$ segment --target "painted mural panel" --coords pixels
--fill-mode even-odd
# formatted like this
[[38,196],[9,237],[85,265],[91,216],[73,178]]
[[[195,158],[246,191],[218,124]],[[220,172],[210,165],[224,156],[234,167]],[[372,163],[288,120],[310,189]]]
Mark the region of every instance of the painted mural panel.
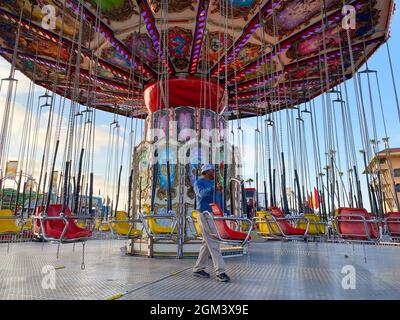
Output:
[[[324,50],[325,47],[330,49],[343,47],[343,48],[348,46],[347,30],[343,29],[340,19],[339,22],[332,26],[327,30],[324,33],[320,32],[292,46],[286,53],[287,57],[294,60],[306,58],[310,56],[317,55]],[[373,31],[374,26],[379,18],[379,12],[375,9],[371,9],[368,3],[364,3],[356,12],[356,28],[349,30],[352,43],[353,44],[359,41],[362,41],[363,37]]]
[[[300,30],[302,26],[308,25],[314,17],[321,14],[322,6],[321,8],[322,2],[319,0],[284,0],[276,10],[276,25],[274,28],[273,17],[271,14],[267,19],[265,25],[265,30],[269,35],[283,37],[291,34],[295,31]],[[325,0],[324,2],[328,12],[334,8],[341,8],[342,0]]]
[[192,41],[193,38],[191,30],[179,27],[175,27],[168,30],[168,46],[169,54],[175,67],[181,70],[187,68],[188,66],[191,49]]

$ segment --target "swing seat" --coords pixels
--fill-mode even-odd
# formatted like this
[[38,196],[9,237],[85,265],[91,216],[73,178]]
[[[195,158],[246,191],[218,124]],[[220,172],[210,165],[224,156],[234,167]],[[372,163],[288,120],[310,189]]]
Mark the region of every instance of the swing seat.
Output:
[[0,234],[9,234],[20,233],[21,231],[21,227],[17,225],[16,221],[16,217],[14,216],[12,211],[9,209],[3,209],[1,210],[0,211]]
[[96,219],[95,225],[95,229],[100,231],[103,232],[110,231],[110,227],[108,222],[104,222],[100,219],[98,219],[100,218]]
[[338,209],[338,214],[335,219],[337,223],[337,230],[339,234],[343,239],[354,240],[364,240],[375,241],[379,239],[380,235],[379,228],[380,222],[376,220],[363,208],[343,208]]
[[[41,218],[43,221],[43,233],[45,238],[49,238],[62,241],[64,240],[71,241],[82,241],[92,236],[92,231],[87,229],[81,228],[77,226],[68,207],[66,208],[64,213],[66,217],[62,218],[59,216],[62,211],[62,204],[50,204],[48,210],[47,217],[51,219],[47,219],[45,217]],[[62,234],[66,226],[66,222],[68,222],[68,227],[67,225],[66,232],[62,238]],[[52,219],[53,218],[60,218],[58,219]]]
[[[258,230],[258,234],[263,237],[269,239],[282,239],[291,240],[304,238],[308,235],[308,231],[310,220],[306,217],[291,217],[285,218],[283,212],[279,208],[275,207],[271,207],[269,212],[267,211],[261,211],[257,212],[257,216],[253,219],[255,223]],[[294,227],[289,221],[303,221],[305,228]]]
[[76,224],[79,228],[83,228],[83,230],[86,226],[86,222],[84,221],[77,221]]
[[339,213],[339,211],[340,210],[336,209],[334,211],[334,217],[331,221],[332,223],[332,227],[333,231],[337,234],[339,233],[338,228],[337,221],[337,217]]
[[32,222],[33,221],[32,218],[28,218],[30,219],[27,219],[23,227],[24,230],[32,230],[33,225]]
[[41,214],[44,210],[45,209],[44,206],[39,206],[36,208],[36,212],[35,214],[32,218],[32,228],[33,234],[37,236],[39,235],[41,230],[40,221],[40,212]]
[[198,215],[199,211],[195,210],[192,210],[192,215],[193,223],[195,227],[195,229],[196,231],[199,236],[202,236],[201,230],[199,226],[198,220],[196,219],[198,219]]
[[[304,217],[308,219],[309,223],[308,234],[317,236],[320,235],[325,235],[326,233],[326,223],[322,222],[320,218],[317,214],[304,214]],[[299,220],[297,224],[296,223],[296,228],[302,229],[306,229],[307,226],[304,220]]]
[[[295,218],[287,218],[289,219],[284,218],[284,215],[280,208],[276,207],[271,207],[270,210],[271,210],[271,214],[275,219],[277,225],[283,235],[290,236],[305,236],[308,231],[306,227],[305,229],[301,228],[293,227],[288,221],[288,220],[292,220]],[[303,221],[306,220],[308,225],[309,221],[305,218],[303,218]],[[301,220],[302,218],[298,219]]]
[[[259,234],[262,236],[267,236],[275,233],[279,233],[279,230],[276,224],[270,224],[269,226],[265,219],[271,219],[271,213],[267,211],[258,211],[255,218],[253,218],[254,221]],[[271,233],[270,228],[271,226],[272,231]]]
[[101,226],[97,229],[100,231],[105,232],[110,231],[110,227],[108,223],[106,224],[99,225]]
[[[228,240],[240,241],[251,240],[251,238],[248,234],[250,233],[252,228],[251,229],[250,227],[248,232],[243,232],[234,230],[229,227],[227,221],[229,220],[220,219],[216,219],[218,220],[213,220],[215,221],[215,225],[219,234],[221,238],[221,239]],[[224,217],[223,213],[219,206],[215,203],[211,203],[210,206],[212,210],[214,217]],[[250,225],[251,224],[251,220],[245,219],[249,221],[250,221]],[[236,218],[236,220],[240,221],[240,220]]]
[[[152,233],[157,234],[168,234],[173,233],[173,232],[172,228],[168,226],[164,226],[157,223],[155,219],[157,218],[149,218],[149,227]],[[173,231],[176,232],[176,230]]]
[[116,219],[111,223],[111,227],[113,231],[117,233],[119,235],[133,237],[137,237],[142,235],[142,231],[137,229],[131,228],[131,224],[128,222],[129,220],[126,212],[122,211],[117,211],[116,214]]
[[386,225],[386,231],[391,237],[396,238],[400,238],[400,212],[391,212],[386,215],[384,222]]
[[143,208],[144,208],[143,212],[146,217],[148,223],[148,227],[151,233],[154,234],[172,234],[177,232],[177,228],[176,226],[173,230],[172,226],[167,226],[161,225],[157,223],[157,219],[159,219],[159,217],[151,217],[150,211],[150,207],[148,205],[144,205]]

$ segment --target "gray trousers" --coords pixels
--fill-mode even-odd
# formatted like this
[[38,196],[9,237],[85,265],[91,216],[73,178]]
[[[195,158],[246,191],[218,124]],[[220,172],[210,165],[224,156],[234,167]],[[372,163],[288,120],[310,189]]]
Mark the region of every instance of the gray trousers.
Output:
[[[225,272],[225,264],[222,256],[220,251],[219,242],[210,235],[210,233],[216,233],[215,231],[211,231],[211,229],[204,216],[202,212],[199,212],[197,217],[203,240],[200,249],[198,258],[195,265],[193,269],[194,273],[205,269],[208,259],[209,255],[211,255],[216,274],[218,275]],[[209,223],[212,224],[212,222]]]

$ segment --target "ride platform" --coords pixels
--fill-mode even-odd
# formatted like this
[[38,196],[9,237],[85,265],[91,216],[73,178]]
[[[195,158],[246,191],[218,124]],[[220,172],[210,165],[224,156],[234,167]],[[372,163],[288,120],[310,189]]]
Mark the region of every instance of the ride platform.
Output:
[[[130,241],[127,247],[127,254],[133,255],[151,257],[168,257],[172,258],[177,257],[178,247],[177,241],[169,240],[152,240],[148,238],[146,239],[138,239]],[[182,257],[188,257],[197,258],[201,244],[201,240],[192,240],[183,243],[182,248]],[[239,245],[235,246],[229,245],[220,245],[221,254],[225,257],[234,257],[241,256],[246,253],[248,246],[247,243],[244,247]]]
[[[206,299],[304,299],[308,300],[359,299],[400,299],[400,274],[397,269],[400,262],[400,247],[392,245],[388,246],[361,244],[306,242],[282,242],[274,241],[250,243],[246,254],[240,257],[232,257],[226,260],[227,273],[233,279],[228,283],[217,282],[211,266],[207,270],[211,272],[211,279],[201,279],[191,276],[195,258],[186,257],[182,259],[159,257],[151,259],[146,257],[126,255],[123,249],[128,241],[90,240],[86,246],[86,270],[81,270],[81,244],[66,244],[61,246],[58,260],[56,257],[57,245],[50,243],[12,243],[7,251],[7,244],[0,244],[0,299],[130,299],[134,300],[147,299],[163,300]],[[343,285],[349,266],[354,268],[355,274],[354,290]],[[54,288],[44,285],[49,274],[49,265],[53,268],[55,276]]]

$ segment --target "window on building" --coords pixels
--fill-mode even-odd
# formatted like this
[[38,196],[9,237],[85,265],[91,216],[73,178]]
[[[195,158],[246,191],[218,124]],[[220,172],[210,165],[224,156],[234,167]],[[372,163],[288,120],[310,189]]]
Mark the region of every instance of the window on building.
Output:
[[395,186],[396,192],[400,192],[400,183],[396,184],[396,188]]
[[394,177],[400,177],[400,168],[396,168],[395,170],[394,168]]

